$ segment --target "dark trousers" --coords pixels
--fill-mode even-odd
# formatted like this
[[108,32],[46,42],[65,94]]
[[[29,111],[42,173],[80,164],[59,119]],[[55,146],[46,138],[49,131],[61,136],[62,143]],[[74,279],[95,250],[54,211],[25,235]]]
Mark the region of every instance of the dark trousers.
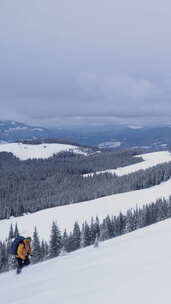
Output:
[[24,260],[20,258],[16,258],[17,262],[17,273],[20,273],[23,267],[28,266],[30,263],[30,261],[28,257],[27,256],[25,260]]

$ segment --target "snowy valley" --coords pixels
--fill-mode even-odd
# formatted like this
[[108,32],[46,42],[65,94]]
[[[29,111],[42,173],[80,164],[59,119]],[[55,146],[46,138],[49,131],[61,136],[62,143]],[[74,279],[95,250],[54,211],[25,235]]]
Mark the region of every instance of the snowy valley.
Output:
[[[113,239],[104,242],[105,238],[98,241],[96,249],[93,245],[70,252],[61,252],[60,256],[29,267],[24,269],[22,275],[17,277],[14,270],[0,274],[0,297],[4,304],[29,304],[38,302],[43,303],[52,303],[59,302],[65,304],[96,303],[100,304],[117,302],[118,304],[131,303],[169,303],[170,249],[170,235],[171,219],[166,220],[132,232],[125,231]],[[20,216],[0,220],[0,241],[6,242],[11,225],[17,225],[21,235],[33,235],[36,228],[41,241],[49,242],[52,223],[56,222],[62,234],[66,228],[67,234],[71,233],[76,222],[81,226],[85,222],[91,225],[92,219],[98,217],[101,224],[106,216],[117,216],[121,213],[126,216],[128,210],[134,210],[161,199],[170,199],[171,191],[171,179],[167,178],[158,184],[142,189],[110,195],[95,199],[46,209],[31,213],[27,213]],[[142,161],[112,170],[96,171],[95,175],[99,176],[108,173],[118,176],[124,176],[140,171],[144,172],[151,168],[165,164],[170,164],[171,154],[167,151],[159,151],[137,155],[143,159]],[[14,143],[4,147],[7,152],[11,152],[24,160],[22,149],[17,151]],[[43,158],[50,157],[53,149],[48,154],[41,154],[44,149],[37,156]],[[33,149],[29,155],[35,155],[34,146]],[[90,178],[89,174],[82,179]],[[13,147],[10,151],[7,147]],[[56,153],[60,150],[55,148]]]

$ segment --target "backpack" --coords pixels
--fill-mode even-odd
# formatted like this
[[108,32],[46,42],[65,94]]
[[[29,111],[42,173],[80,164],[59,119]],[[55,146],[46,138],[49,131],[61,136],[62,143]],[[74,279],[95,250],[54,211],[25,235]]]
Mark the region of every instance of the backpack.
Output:
[[17,250],[20,243],[21,244],[25,238],[22,236],[17,236],[12,243],[10,249],[10,254],[15,255],[17,254]]

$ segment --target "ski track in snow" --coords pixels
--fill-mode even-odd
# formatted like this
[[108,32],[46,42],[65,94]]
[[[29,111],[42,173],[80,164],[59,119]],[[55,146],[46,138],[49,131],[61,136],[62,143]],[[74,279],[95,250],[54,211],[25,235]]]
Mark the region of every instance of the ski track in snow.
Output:
[[34,304],[32,303],[51,304],[57,303],[66,304],[115,304],[138,304],[150,303],[153,304],[170,304],[171,241],[170,243],[171,220],[169,219],[111,240],[100,243],[98,248],[88,247],[66,255],[23,269],[22,275],[16,276],[15,271],[11,271],[0,275],[0,299],[2,304]]

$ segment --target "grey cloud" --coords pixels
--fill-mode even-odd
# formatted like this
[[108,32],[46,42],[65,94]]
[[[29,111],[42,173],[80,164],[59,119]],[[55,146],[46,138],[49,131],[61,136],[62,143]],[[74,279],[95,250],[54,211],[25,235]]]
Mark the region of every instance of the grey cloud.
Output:
[[150,117],[155,117],[158,122],[168,121],[171,110],[171,63],[170,59],[171,47],[170,33],[171,23],[171,3],[166,0],[162,2],[153,0],[149,1],[145,0],[141,3],[136,0],[125,1],[103,0],[85,1],[75,0],[71,1],[39,0],[24,1],[20,0],[11,1],[7,0],[1,0],[0,5],[0,101],[1,109],[0,118],[13,119],[47,125],[65,124],[97,121],[102,120],[106,123],[116,121],[134,120],[137,116],[142,121],[150,121]]

